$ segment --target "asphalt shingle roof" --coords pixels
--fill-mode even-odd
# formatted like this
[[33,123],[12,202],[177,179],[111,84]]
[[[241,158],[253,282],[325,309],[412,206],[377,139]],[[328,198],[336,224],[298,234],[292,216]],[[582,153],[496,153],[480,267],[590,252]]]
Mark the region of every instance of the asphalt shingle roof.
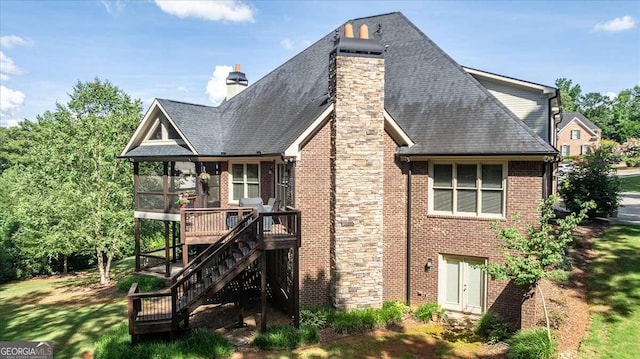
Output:
[[[548,154],[556,151],[551,147],[497,100],[479,83],[399,12],[351,20],[356,30],[362,24],[368,24],[372,37],[388,47],[385,53],[385,109],[416,144],[410,148],[401,147],[400,152],[406,154],[445,155]],[[329,55],[334,47],[334,30],[315,43],[228,101],[215,108],[166,100],[158,100],[200,155],[219,155],[224,152],[228,156],[282,153],[330,104],[328,94],[328,79]]]
[[568,112],[561,115],[563,119],[558,125],[558,131],[563,129],[575,118],[577,118],[593,131],[601,129],[600,128],[579,112]]

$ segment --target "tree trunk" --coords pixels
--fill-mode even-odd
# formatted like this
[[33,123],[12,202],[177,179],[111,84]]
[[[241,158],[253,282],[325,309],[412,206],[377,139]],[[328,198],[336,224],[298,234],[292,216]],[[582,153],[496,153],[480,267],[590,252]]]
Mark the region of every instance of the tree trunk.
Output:
[[551,340],[550,327],[549,319],[547,310],[546,303],[541,286],[540,284],[537,285],[542,301],[546,324],[547,333],[549,340]]
[[63,275],[66,275],[68,272],[68,257],[65,253],[65,255],[63,255]]
[[100,284],[104,285],[108,283],[108,278],[105,272],[103,254],[101,249],[97,246],[96,247],[96,251],[97,265],[99,270],[100,276]]

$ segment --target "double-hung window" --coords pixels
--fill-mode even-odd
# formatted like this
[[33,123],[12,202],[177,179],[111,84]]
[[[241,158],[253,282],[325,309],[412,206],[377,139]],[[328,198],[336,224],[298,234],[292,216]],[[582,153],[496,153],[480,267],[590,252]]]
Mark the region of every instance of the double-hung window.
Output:
[[561,148],[561,152],[562,156],[569,156],[570,154],[570,146],[568,145],[562,145]]
[[502,217],[504,212],[505,192],[506,185],[505,168],[504,164],[486,163],[434,163],[431,168],[432,188],[430,207],[431,212],[437,214],[448,214],[468,216],[479,216]]
[[260,197],[259,166],[258,164],[246,163],[235,163],[231,165],[232,169],[231,173],[232,177],[231,183],[232,183],[231,199],[235,202],[242,198]]
[[578,129],[576,130],[571,130],[571,139],[580,139],[580,130]]

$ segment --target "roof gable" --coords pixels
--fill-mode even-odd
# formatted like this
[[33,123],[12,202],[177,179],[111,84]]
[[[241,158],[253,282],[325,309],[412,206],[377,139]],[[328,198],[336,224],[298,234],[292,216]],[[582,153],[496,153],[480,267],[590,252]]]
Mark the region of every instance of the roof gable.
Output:
[[600,130],[600,128],[582,114],[578,112],[568,112],[563,114],[563,120],[558,125],[558,130],[561,131],[565,129],[571,122],[576,122],[586,129],[595,134],[595,131]]

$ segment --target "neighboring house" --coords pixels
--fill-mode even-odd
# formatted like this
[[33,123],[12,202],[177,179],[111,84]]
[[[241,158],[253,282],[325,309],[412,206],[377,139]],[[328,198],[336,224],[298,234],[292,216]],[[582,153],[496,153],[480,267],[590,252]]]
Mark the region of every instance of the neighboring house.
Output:
[[562,156],[574,156],[587,154],[599,147],[601,136],[601,129],[580,113],[576,112],[570,112],[562,114],[562,120],[557,127],[557,147],[560,151]]
[[[522,218],[521,228],[536,222],[538,203],[548,194],[557,152],[553,146],[558,91],[551,87],[461,67],[399,12],[350,20],[250,86],[238,67],[229,75],[230,97],[217,108],[156,98],[121,156],[133,160],[136,177],[136,227],[139,234],[140,219],[164,220],[168,246],[170,226],[186,218],[173,203],[180,192],[194,193],[196,207],[234,207],[244,197],[276,198],[301,212],[298,284],[300,302],[305,305],[330,303],[340,310],[377,306],[388,300],[400,300],[415,305],[436,301],[449,311],[479,314],[490,309],[525,327],[535,323],[537,306],[529,301],[522,305],[522,292],[508,282],[490,278],[474,265],[501,261],[502,247],[490,222],[509,223],[516,213]],[[180,180],[197,176],[208,172],[206,188]]]

